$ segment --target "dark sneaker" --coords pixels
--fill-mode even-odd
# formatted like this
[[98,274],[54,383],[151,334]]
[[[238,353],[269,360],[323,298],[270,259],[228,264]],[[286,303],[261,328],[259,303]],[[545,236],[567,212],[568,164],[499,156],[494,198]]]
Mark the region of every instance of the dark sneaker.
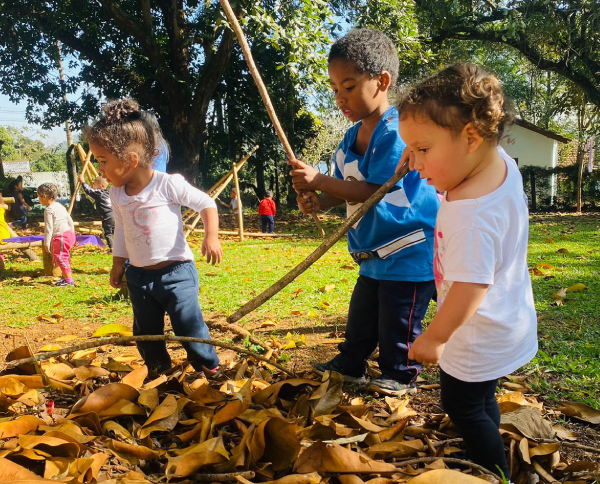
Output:
[[66,286],[75,286],[75,283],[72,281],[67,281],[64,279],[62,279],[54,283],[55,286],[63,287]]
[[417,392],[416,384],[412,383],[404,384],[395,380],[383,377],[379,377],[371,381],[367,390],[390,396],[401,396],[407,394],[413,394]]
[[362,385],[366,384],[367,381],[364,374],[359,376],[355,375],[351,375],[347,374],[346,370],[334,359],[324,363],[311,363],[316,373],[323,375],[327,371],[334,371],[341,374],[345,383],[353,383]]

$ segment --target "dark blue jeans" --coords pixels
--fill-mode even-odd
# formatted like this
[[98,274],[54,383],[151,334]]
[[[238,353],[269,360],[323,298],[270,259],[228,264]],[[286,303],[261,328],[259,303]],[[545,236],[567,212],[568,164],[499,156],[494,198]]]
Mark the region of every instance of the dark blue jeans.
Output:
[[274,217],[272,216],[262,214],[261,216],[260,214],[262,232],[265,233],[273,233],[274,229]]
[[[210,339],[209,331],[204,321],[198,299],[199,285],[197,271],[193,260],[183,262],[176,262],[162,269],[156,270],[147,270],[130,265],[126,271],[127,284],[134,314],[133,335],[146,335],[163,334],[165,312],[169,315],[175,335]],[[155,371],[164,371],[171,368],[171,360],[164,342],[138,342],[137,345],[141,355],[149,369]],[[201,371],[203,365],[210,369],[216,368],[220,362],[213,346],[199,343],[182,343],[187,353],[188,359],[197,371]]]
[[465,382],[455,378],[440,369],[441,397],[443,407],[453,423],[464,439],[467,455],[471,460],[499,475],[498,467],[503,473],[506,478],[510,480],[510,473],[507,462],[502,438],[499,431],[500,421],[500,412],[495,396],[498,379],[484,382]]
[[379,367],[384,377],[396,380],[402,383],[409,383],[415,380],[421,369],[421,364],[408,358],[409,345],[422,333],[422,322],[435,288],[434,281],[417,282],[378,280],[361,275],[358,279],[351,298],[344,342],[339,345],[340,354],[334,357],[349,374],[358,376],[364,374],[368,358],[379,344]]

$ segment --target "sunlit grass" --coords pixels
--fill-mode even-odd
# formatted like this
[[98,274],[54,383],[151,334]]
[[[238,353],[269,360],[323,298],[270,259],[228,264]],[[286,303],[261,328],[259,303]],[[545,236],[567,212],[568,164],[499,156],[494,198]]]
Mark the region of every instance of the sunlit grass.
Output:
[[[600,250],[600,216],[546,215],[531,217],[529,265],[532,269],[540,264],[541,275],[532,275],[535,300],[539,318],[539,335],[540,351],[535,359],[523,369],[531,375],[527,381],[547,398],[580,400],[599,408],[600,382]],[[109,287],[107,272],[111,264],[111,256],[94,248],[78,248],[73,253],[74,276],[77,284],[75,288],[53,287],[49,278],[36,276],[41,270],[41,263],[33,264],[21,256],[11,255],[7,261],[7,269],[0,277],[0,323],[12,327],[23,327],[38,323],[38,316],[50,317],[54,314],[81,321],[111,322],[132,316],[128,301],[116,298],[116,291]],[[195,253],[201,288],[199,297],[205,316],[229,315],[275,282],[313,251],[322,242],[310,221],[301,220],[279,225],[278,230],[302,235],[296,238],[256,239],[249,238],[242,243],[233,238],[223,239],[224,259],[219,266],[208,266],[200,255],[201,237],[194,237],[189,240]],[[352,290],[359,270],[348,254],[345,239],[336,244],[328,253],[296,280],[255,311],[240,321],[241,326],[256,321],[285,319],[292,330],[320,326],[333,321],[343,327]],[[583,283],[588,289],[580,292],[570,292],[561,306],[550,296],[577,283]],[[326,223],[329,232],[340,223],[331,220]],[[435,308],[432,304],[426,320],[434,314]]]

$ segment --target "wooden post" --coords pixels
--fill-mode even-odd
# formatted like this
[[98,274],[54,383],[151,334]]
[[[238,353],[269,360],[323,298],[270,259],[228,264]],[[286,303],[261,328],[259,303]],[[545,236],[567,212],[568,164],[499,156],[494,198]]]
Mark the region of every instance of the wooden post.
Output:
[[241,201],[241,195],[239,187],[238,171],[235,162],[232,168],[234,181],[237,197],[238,215],[237,213],[238,221],[238,229],[239,233],[240,241],[244,241],[243,218],[243,209]]
[[44,251],[43,253],[43,257],[44,275],[49,276],[60,276],[61,272],[60,267],[54,267],[53,263],[52,254],[48,253]]
[[[282,144],[287,156],[290,161],[296,158],[290,144],[280,123],[263,80],[254,62],[251,51],[242,29],[230,5],[228,0],[219,0],[234,31],[237,37],[250,72],[257,86],[266,109],[279,139]],[[318,227],[323,237],[325,236],[325,232],[316,213],[310,214]]]

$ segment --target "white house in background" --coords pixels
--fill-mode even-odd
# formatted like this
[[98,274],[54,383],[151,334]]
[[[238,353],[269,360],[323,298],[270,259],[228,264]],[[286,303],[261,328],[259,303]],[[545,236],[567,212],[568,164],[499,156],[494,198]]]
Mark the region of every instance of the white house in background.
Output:
[[[567,143],[571,140],[551,131],[540,128],[529,122],[517,118],[515,122],[506,133],[508,137],[504,139],[501,145],[510,156],[516,160],[519,167],[530,166],[536,166],[546,168],[555,168],[558,164],[558,143]],[[551,182],[551,197],[554,198],[556,187],[556,177],[553,176]]]

